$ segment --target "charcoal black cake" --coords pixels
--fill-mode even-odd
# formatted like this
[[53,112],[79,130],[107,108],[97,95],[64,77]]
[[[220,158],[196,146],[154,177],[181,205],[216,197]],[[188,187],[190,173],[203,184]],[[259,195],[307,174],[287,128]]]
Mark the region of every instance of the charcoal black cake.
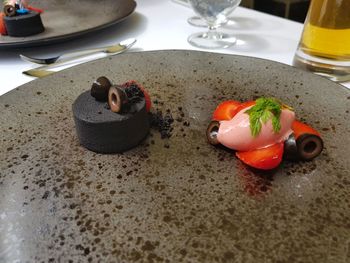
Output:
[[8,36],[19,37],[23,37],[32,35],[40,33],[44,31],[45,29],[42,22],[41,18],[40,13],[34,11],[30,11],[29,13],[21,15],[13,16],[7,16],[3,17],[7,32]]
[[146,109],[146,102],[144,98],[134,103],[128,108],[127,112],[119,113],[111,111],[106,102],[96,100],[90,93],[90,91],[86,91],[79,96],[75,101],[72,107],[78,138],[81,144],[88,149],[100,153],[119,153],[130,149],[136,146],[146,137],[149,132],[150,127],[147,110]]

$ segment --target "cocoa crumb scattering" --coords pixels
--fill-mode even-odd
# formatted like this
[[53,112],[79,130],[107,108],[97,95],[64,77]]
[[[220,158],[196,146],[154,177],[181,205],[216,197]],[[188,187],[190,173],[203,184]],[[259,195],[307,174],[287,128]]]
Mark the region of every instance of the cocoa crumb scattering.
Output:
[[161,136],[162,139],[169,138],[171,137],[171,133],[173,129],[171,126],[174,121],[174,120],[170,111],[167,111],[163,116],[163,112],[161,110],[157,110],[156,113],[150,113],[150,121],[151,127],[153,127],[155,128],[160,132]]

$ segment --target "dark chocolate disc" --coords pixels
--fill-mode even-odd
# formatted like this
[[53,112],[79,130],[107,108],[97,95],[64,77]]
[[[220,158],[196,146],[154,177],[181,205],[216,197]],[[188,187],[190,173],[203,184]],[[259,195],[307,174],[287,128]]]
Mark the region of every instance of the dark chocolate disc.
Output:
[[10,16],[5,16],[4,19],[5,24],[7,32],[9,36],[18,37],[23,37],[32,35],[40,33],[44,31],[45,30],[39,13],[37,12],[32,11],[27,14],[18,16],[8,17]]
[[97,101],[91,96],[89,91],[86,91],[79,96],[75,101],[73,105],[73,113],[78,139],[83,146],[90,150],[101,153],[117,153],[125,151],[138,145],[148,134],[150,127],[146,105],[144,100],[132,105],[133,109],[133,113],[128,112],[121,114],[115,113],[106,108],[106,103]]

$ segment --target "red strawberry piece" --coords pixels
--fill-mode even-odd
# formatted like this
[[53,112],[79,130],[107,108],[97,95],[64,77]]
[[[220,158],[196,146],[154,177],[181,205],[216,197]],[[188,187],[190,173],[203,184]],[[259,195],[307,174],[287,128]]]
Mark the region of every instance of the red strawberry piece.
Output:
[[27,6],[27,9],[33,11],[40,13],[44,12],[42,11],[44,10],[30,6]]
[[295,139],[296,139],[300,136],[304,134],[308,134],[315,135],[319,137],[320,137],[320,134],[314,129],[310,126],[297,120],[294,120],[293,124],[292,122],[292,129],[294,133]]
[[237,101],[232,100],[228,100],[223,102],[218,105],[213,114],[212,119],[213,120],[217,121],[228,120],[232,119],[234,116],[234,114],[233,114],[239,105],[241,105],[241,103]]
[[140,85],[140,84],[133,80],[130,81],[126,82],[126,83],[122,85],[125,86],[129,86],[134,84],[135,85],[140,88],[144,95],[146,104],[146,108],[147,112],[149,112],[151,108],[151,104],[152,105],[150,96],[143,86]]
[[0,34],[3,35],[7,35],[7,32],[4,20],[4,16],[5,16],[3,12],[1,12],[0,15]]
[[268,170],[276,168],[281,162],[282,160],[284,147],[284,143],[282,142],[281,142],[265,148],[250,151],[242,152],[236,152],[236,156],[243,162],[248,165],[255,168],[263,170]]
[[241,103],[232,113],[234,117],[238,112],[239,112],[244,109],[252,106],[256,104],[256,102],[254,101],[249,101]]

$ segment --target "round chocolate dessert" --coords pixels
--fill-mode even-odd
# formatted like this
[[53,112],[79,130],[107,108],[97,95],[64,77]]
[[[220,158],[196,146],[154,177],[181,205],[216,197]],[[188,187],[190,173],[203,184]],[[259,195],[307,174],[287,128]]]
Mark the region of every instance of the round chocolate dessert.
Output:
[[44,31],[45,30],[41,19],[40,13],[34,11],[30,11],[29,13],[21,15],[11,16],[7,16],[3,17],[7,32],[9,36],[19,37],[23,37],[32,35],[40,33]]
[[[146,102],[145,97],[129,98],[129,103],[123,106],[123,110],[119,112],[113,111],[113,105],[102,100],[96,99],[94,89],[87,91],[81,94],[75,101],[73,105],[73,114],[78,138],[81,144],[88,149],[100,153],[119,153],[130,149],[136,146],[146,137],[149,132],[150,126],[148,116],[148,112],[146,108]],[[121,86],[111,86],[109,94],[110,99],[115,99],[113,89],[123,90]]]

